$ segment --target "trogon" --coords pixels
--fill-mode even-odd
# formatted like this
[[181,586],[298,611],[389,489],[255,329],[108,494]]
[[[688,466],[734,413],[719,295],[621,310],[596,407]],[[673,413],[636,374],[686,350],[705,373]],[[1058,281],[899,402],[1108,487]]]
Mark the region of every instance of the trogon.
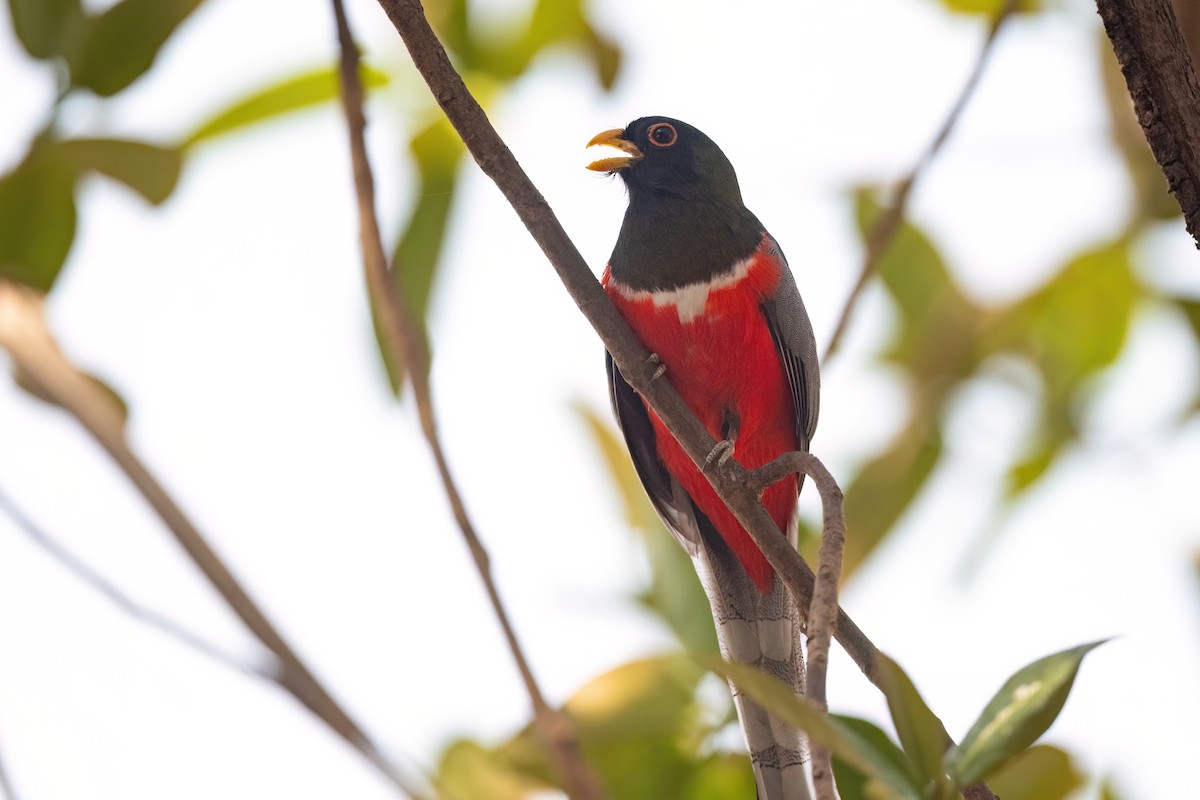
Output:
[[[792,273],[777,242],[744,204],[733,165],[713,141],[696,128],[673,118],[653,116],[598,134],[587,144],[614,147],[622,153],[590,163],[587,168],[620,176],[628,190],[628,207],[602,282],[609,297],[648,350],[657,357],[672,385],[718,444],[710,458],[732,458],[752,470],[791,450],[808,450],[817,423],[819,391],[818,359],[811,325]],[[607,369],[613,409],[640,478],[660,517],[693,559],[708,595],[723,655],[731,661],[758,666],[803,693],[804,659],[800,610],[755,543],[654,412],[638,397],[608,354]],[[804,737],[734,689],[734,699],[750,751],[760,800],[807,800],[811,794]],[[781,534],[795,544],[795,507],[802,479],[792,475],[767,489],[761,500]]]

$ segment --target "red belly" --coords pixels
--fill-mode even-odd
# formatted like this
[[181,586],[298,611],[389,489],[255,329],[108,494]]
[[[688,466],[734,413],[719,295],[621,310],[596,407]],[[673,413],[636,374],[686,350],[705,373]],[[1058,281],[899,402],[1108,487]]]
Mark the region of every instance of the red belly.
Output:
[[[698,315],[685,313],[683,322],[677,305],[657,305],[647,293],[632,293],[617,287],[606,272],[604,282],[609,295],[649,351],[656,353],[667,369],[666,376],[714,439],[722,439],[728,414],[739,420],[733,457],[746,468],[756,468],[797,447],[795,413],[787,380],[760,305],[779,280],[780,270],[769,256],[759,253],[740,282],[712,290]],[[774,574],[765,557],[654,412],[650,411],[659,457],[710,520],[761,590],[770,591]],[[782,533],[790,522],[798,492],[796,476],[771,486],[764,494],[763,503]]]

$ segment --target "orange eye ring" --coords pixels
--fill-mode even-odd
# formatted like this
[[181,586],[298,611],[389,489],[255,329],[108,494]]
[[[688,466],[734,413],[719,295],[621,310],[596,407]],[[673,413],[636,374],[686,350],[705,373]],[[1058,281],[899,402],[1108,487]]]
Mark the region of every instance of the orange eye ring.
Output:
[[656,147],[663,148],[669,147],[675,144],[678,138],[677,130],[670,124],[663,122],[652,125],[647,131],[647,138],[650,144]]

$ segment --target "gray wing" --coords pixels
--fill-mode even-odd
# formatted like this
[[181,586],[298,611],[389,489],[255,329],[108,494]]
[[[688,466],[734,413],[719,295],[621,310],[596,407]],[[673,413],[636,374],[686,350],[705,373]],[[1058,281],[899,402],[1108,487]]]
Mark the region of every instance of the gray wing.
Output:
[[788,379],[796,417],[797,432],[800,449],[808,451],[816,428],[819,412],[820,377],[818,356],[812,327],[794,278],[778,243],[767,234],[771,255],[776,258],[783,272],[776,293],[761,305]]
[[606,352],[606,364],[613,414],[624,437],[637,473],[655,509],[670,531],[690,555],[695,555],[700,543],[700,536],[696,510],[690,497],[678,482],[672,478],[657,455],[655,434],[645,404],[621,374],[610,354]]

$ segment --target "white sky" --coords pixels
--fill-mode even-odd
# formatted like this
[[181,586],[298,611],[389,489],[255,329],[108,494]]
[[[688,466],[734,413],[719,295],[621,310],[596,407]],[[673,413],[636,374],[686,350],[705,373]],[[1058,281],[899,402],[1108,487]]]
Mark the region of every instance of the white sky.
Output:
[[[332,107],[224,140],[195,154],[174,197],[159,211],[108,182],[86,184],[80,234],[49,311],[67,353],[120,389],[132,405],[131,440],[331,688],[398,759],[428,767],[450,736],[504,737],[527,718],[526,701],[447,510],[409,406],[396,407],[383,385],[364,304],[343,125]],[[948,460],[898,531],[856,578],[843,602],[865,631],[905,666],[950,731],[959,737],[1008,673],[1044,654],[1113,633],[1122,637],[1091,655],[1049,740],[1072,749],[1090,773],[1115,773],[1132,798],[1174,797],[1200,747],[1200,608],[1190,564],[1200,538],[1193,482],[1200,464],[1200,427],[1170,428],[1197,379],[1195,348],[1183,344],[1179,318],[1147,308],[1118,367],[1103,379],[1090,437],[1006,520],[995,510],[996,482],[1020,445],[1032,408],[1015,389],[983,380],[963,393],[948,430]],[[737,165],[746,201],[784,245],[822,343],[832,328],[860,258],[843,190],[857,181],[896,179],[924,147],[968,74],[984,32],[974,21],[948,20],[933,2],[761,3],[731,14],[729,4],[606,2],[594,14],[627,48],[620,89],[606,97],[576,60],[552,55],[494,111],[496,124],[592,264],[603,266],[624,210],[623,189],[586,171],[583,144],[595,133],[649,113],[681,117],[709,132]],[[472,170],[464,180],[433,312],[436,394],[450,456],[537,674],[557,701],[606,669],[670,645],[665,631],[622,599],[646,579],[639,549],[571,402],[607,407],[600,345],[494,187]],[[0,517],[0,749],[23,798],[393,797],[372,771],[283,694],[207,661],[125,617],[45,557]],[[1099,25],[1087,1],[1065,0],[1059,12],[1012,24],[961,127],[913,199],[914,211],[976,298],[997,303],[1029,289],[1074,250],[1118,230],[1128,201],[1126,179],[1108,141],[1093,55]],[[0,485],[42,524],[130,593],[250,659],[257,651],[133,491],[69,420],[0,382]],[[191,20],[148,77],[107,107],[76,101],[65,120],[71,132],[173,139],[246,90],[332,59],[332,19],[326,3],[211,1]],[[903,390],[871,362],[891,315],[878,289],[867,293],[844,351],[826,373],[816,453],[844,478],[902,422]],[[370,108],[383,220],[398,219],[409,200],[403,117],[426,100],[386,19],[371,0],[354,0],[350,15],[373,63],[402,75]],[[17,160],[53,92],[50,71],[25,62],[0,14],[0,170]],[[1166,230],[1146,253],[1147,273],[1200,293],[1195,253],[1181,230]],[[882,719],[884,703],[839,652],[831,669],[831,706]],[[969,584],[960,572],[970,546],[998,528],[999,540]]]

